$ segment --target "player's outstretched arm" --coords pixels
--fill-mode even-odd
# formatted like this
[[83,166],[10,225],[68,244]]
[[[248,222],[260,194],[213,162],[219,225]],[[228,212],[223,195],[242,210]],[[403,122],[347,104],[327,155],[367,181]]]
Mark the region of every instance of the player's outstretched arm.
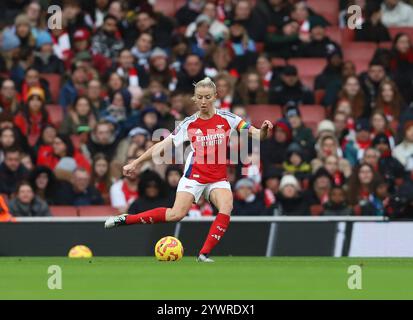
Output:
[[144,163],[144,162],[152,159],[154,153],[155,154],[159,154],[164,150],[171,146],[172,142],[173,142],[172,139],[169,135],[168,137],[161,141],[155,144],[143,153],[140,157],[136,159],[132,162],[128,164],[123,167],[123,174],[124,176],[128,176],[132,174],[138,168],[139,164]]
[[269,120],[265,120],[262,124],[260,129],[255,128],[254,126],[250,126],[249,131],[249,136],[256,138],[260,140],[264,140],[268,135],[268,133],[273,127],[273,125]]

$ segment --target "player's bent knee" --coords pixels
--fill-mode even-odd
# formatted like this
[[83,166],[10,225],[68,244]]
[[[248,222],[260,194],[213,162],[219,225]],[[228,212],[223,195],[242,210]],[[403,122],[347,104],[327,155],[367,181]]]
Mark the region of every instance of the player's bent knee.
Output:
[[177,222],[181,220],[186,216],[187,212],[183,210],[176,210],[172,209],[169,213],[168,217],[168,221],[175,222]]

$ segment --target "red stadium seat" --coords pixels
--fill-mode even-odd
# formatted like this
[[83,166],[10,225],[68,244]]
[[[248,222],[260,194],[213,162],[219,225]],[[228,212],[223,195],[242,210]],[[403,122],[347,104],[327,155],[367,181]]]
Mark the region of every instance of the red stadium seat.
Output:
[[50,206],[49,208],[52,215],[52,216],[57,217],[77,217],[78,215],[78,208],[74,206]]
[[99,205],[97,206],[82,206],[78,207],[80,217],[95,216],[108,216],[115,215],[119,214],[117,209],[110,206],[104,205]]
[[49,74],[44,73],[40,74],[40,77],[44,79],[48,82],[52,101],[53,103],[57,103],[61,86],[61,75],[59,74]]
[[60,105],[50,104],[45,106],[49,114],[52,124],[57,128],[59,127],[63,120],[64,115],[63,113],[63,109]]
[[247,113],[251,119],[251,121],[252,125],[256,127],[260,127],[263,121],[268,119],[269,120],[274,122],[278,119],[282,117],[282,111],[280,106],[276,105],[248,105],[246,108]]
[[379,48],[387,49],[391,49],[393,44],[391,41],[387,41],[385,42],[379,42]]
[[304,76],[300,76],[300,80],[304,85],[312,90],[313,90],[314,86],[315,75],[305,75]]
[[342,44],[342,34],[340,28],[335,26],[331,26],[333,27],[327,27],[326,30],[326,34],[330,39],[334,41],[340,45]]
[[391,27],[389,28],[388,29],[390,34],[393,40],[398,33],[405,33],[409,35],[411,41],[413,41],[413,27]]
[[273,67],[278,67],[287,65],[286,64],[286,60],[282,58],[273,57],[272,59],[271,57],[271,63]]
[[368,42],[354,42],[347,44],[344,48],[344,59],[349,60],[355,61],[356,60],[365,60],[370,61],[372,58],[377,48],[377,47],[376,43]]
[[299,76],[314,76],[314,77],[320,74],[323,70],[326,65],[326,59],[322,58],[294,58],[288,60],[288,64],[293,65],[297,67]]
[[166,16],[175,16],[176,11],[182,7],[186,2],[185,0],[156,0],[155,3],[154,7],[154,11],[159,12]]
[[369,65],[369,61],[365,60],[354,60],[353,62],[355,65],[356,69],[356,73],[358,74],[367,70]]
[[307,3],[309,7],[313,9],[316,13],[322,16],[334,26],[338,25],[339,13],[339,1],[323,0],[307,0]]
[[326,118],[326,111],[324,107],[319,105],[303,105],[299,107],[302,117],[303,121],[306,125],[308,127],[312,129],[314,134],[316,133],[316,130],[319,123],[320,122]]
[[341,32],[342,45],[344,46],[349,43],[354,41],[355,35],[355,31],[352,29],[346,28],[342,28],[340,32]]

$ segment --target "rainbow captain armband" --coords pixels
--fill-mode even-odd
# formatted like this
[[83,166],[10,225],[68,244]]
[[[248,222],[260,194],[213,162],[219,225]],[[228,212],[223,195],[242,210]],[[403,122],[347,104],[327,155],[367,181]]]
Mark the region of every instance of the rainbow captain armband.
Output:
[[249,129],[251,125],[250,123],[245,121],[246,120],[241,120],[238,125],[237,127],[237,131],[239,131],[243,129]]

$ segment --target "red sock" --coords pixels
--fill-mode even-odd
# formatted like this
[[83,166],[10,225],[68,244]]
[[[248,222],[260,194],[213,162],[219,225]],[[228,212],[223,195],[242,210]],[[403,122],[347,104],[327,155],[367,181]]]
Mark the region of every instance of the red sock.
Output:
[[226,214],[218,213],[210,229],[206,240],[200,252],[200,254],[209,254],[211,251],[218,243],[226,231],[228,227],[230,220],[230,216]]
[[151,224],[165,222],[166,220],[166,212],[167,208],[163,207],[159,207],[154,209],[145,211],[141,213],[134,215],[127,215],[126,218],[126,223],[127,225],[132,224]]

